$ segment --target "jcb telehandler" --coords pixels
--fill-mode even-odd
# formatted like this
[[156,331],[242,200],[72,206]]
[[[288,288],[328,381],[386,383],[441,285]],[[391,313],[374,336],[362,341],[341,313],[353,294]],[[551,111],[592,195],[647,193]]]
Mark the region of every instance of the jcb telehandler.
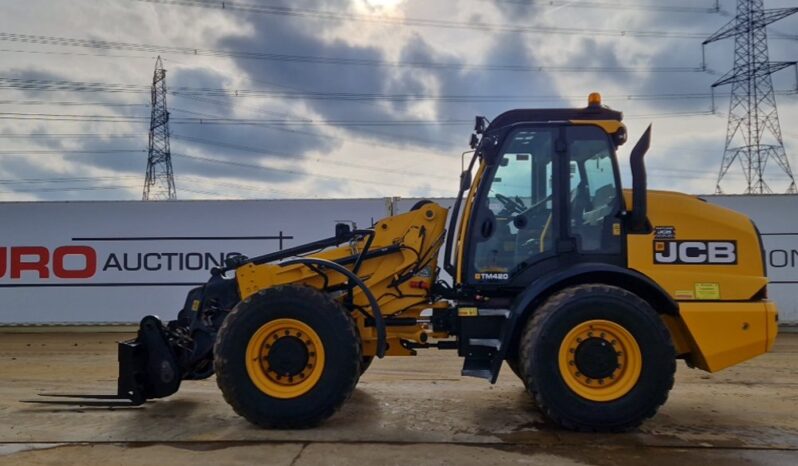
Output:
[[[633,190],[622,191],[616,151],[628,138],[621,113],[602,106],[599,94],[591,94],[587,108],[512,110],[488,122],[479,116],[471,142],[474,153],[462,174],[459,192],[451,212],[432,201],[419,201],[409,212],[382,219],[366,230],[337,225],[333,237],[253,258],[233,257],[202,286],[191,291],[176,320],[164,323],[154,316],[144,317],[136,339],[119,343],[118,397],[137,404],[176,393],[182,380],[202,379],[214,374],[225,399],[237,413],[261,427],[298,428],[316,425],[332,415],[345,401],[374,357],[415,355],[420,348],[453,349],[463,358],[462,375],[480,377],[495,383],[504,361],[521,380],[543,414],[565,428],[584,431],[624,431],[653,416],[673,385],[676,359],[684,359],[689,366],[714,372],[771,350],[777,331],[777,309],[767,298],[767,280],[760,237],[751,219],[689,195],[647,190],[643,157],[649,145],[650,127],[631,152]],[[443,267],[453,278],[451,285],[439,280],[439,248],[444,247]]]

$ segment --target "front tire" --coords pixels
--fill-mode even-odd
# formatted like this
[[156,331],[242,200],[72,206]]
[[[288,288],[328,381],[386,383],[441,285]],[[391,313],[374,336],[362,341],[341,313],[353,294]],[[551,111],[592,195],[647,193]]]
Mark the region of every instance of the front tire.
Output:
[[521,372],[528,390],[543,413],[557,424],[572,431],[617,432],[633,429],[652,416],[665,401],[674,382],[675,364],[675,350],[668,331],[661,318],[647,302],[623,289],[606,285],[589,284],[575,286],[554,294],[538,308],[524,331],[520,345]]
[[359,377],[361,360],[360,345],[355,324],[349,312],[327,295],[309,287],[289,285],[264,290],[238,304],[225,320],[218,334],[214,350],[217,381],[225,399],[237,413],[256,425],[271,428],[302,428],[313,427],[334,414],[351,395]]

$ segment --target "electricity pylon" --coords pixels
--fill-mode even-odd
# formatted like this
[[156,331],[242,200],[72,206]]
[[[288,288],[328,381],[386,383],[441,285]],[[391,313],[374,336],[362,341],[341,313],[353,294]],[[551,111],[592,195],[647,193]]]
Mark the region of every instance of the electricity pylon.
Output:
[[772,159],[789,179],[788,193],[796,193],[796,184],[784,146],[777,109],[771,74],[791,66],[795,66],[796,62],[771,62],[769,58],[766,26],[798,12],[798,8],[764,9],[763,0],[738,0],[736,15],[731,21],[703,42],[703,46],[713,42],[732,37],[735,39],[734,68],[712,84],[712,88],[724,85],[732,85],[725,149],[716,185],[716,193],[722,193],[721,182],[735,161],[739,161],[747,183],[746,194],[763,194],[773,192],[765,178],[767,163]]
[[150,125],[147,167],[142,200],[173,200],[177,198],[171,159],[170,144],[169,117],[166,100],[167,92],[165,79],[166,75],[160,55],[156,62],[151,92],[151,121]]

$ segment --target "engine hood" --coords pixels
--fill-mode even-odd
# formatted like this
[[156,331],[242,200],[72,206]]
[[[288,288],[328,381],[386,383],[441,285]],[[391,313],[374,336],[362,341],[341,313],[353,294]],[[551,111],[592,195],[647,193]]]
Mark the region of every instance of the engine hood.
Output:
[[[677,300],[700,300],[705,301],[748,300],[755,296],[767,283],[760,240],[754,224],[747,216],[727,208],[711,204],[695,196],[675,192],[661,191],[648,191],[648,216],[654,231],[648,234],[630,234],[627,238],[627,258],[629,267],[647,275],[658,283]],[[627,205],[631,205],[631,191],[626,190],[625,195]]]

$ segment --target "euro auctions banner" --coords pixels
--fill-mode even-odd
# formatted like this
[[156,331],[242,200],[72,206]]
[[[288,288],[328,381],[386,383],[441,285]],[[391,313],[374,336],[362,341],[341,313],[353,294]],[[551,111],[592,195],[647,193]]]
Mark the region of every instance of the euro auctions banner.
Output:
[[334,223],[345,222],[367,227],[387,213],[385,199],[355,200],[186,201],[158,202],[64,202],[0,203],[0,323],[31,323],[136,322],[146,314],[155,314],[166,319],[173,318],[182,305],[188,290],[207,281],[210,268],[222,265],[227,257],[242,254],[252,257],[334,235]]

